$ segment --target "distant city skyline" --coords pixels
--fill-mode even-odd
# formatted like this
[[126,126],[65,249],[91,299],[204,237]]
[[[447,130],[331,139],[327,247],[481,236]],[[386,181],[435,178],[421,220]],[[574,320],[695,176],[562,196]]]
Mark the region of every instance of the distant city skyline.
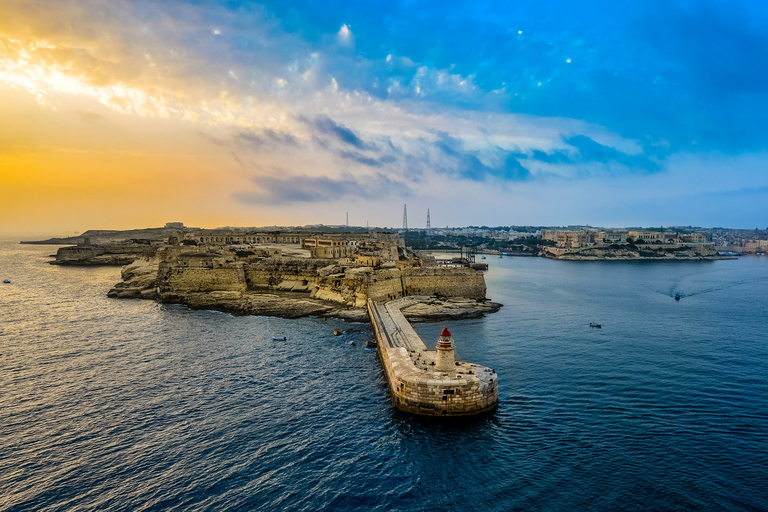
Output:
[[764,120],[768,97],[768,6],[757,2],[549,2],[545,3],[467,2],[309,2],[305,1],[231,2],[171,0],[155,3],[114,0],[9,0],[0,9],[0,232],[76,231],[159,226],[178,219],[192,226],[345,224],[398,227],[407,202],[410,226],[424,226],[429,207],[432,227],[482,225],[702,226],[764,230],[768,222],[768,125]]

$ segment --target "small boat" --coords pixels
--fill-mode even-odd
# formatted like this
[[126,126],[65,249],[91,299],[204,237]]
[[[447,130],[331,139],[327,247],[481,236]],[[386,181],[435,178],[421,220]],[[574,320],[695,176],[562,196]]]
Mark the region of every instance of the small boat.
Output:
[[287,339],[287,337],[285,336],[274,336],[273,335],[272,340],[277,341],[286,341]]
[[681,295],[677,294],[675,296],[675,300],[678,301],[679,301],[681,297],[679,296]]
[[10,280],[6,279],[2,282],[5,284],[10,284],[11,282]]
[[484,256],[480,257],[483,259],[486,259],[486,257]]
[[590,323],[590,327],[593,328],[602,328],[602,325],[597,323]]

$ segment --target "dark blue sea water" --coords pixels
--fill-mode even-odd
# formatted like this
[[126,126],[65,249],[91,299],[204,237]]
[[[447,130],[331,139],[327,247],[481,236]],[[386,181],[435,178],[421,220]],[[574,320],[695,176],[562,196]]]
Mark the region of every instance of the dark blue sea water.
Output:
[[[496,413],[466,423],[436,423],[400,414],[390,403],[376,352],[361,347],[372,336],[368,326],[331,320],[236,317],[146,301],[106,299],[106,292],[119,278],[118,268],[65,268],[47,265],[53,247],[20,245],[0,241],[0,277],[13,283],[0,285],[0,511],[264,510],[273,511],[648,510],[768,510],[768,258],[743,258],[737,261],[656,263],[559,262],[535,258],[489,258],[488,295],[506,306],[485,319],[449,323],[460,357],[497,369],[501,401]],[[420,324],[416,329],[429,342],[436,339],[443,324]],[[359,328],[357,333],[334,338],[332,330]],[[272,335],[287,335],[287,342],[271,341]],[[603,329],[590,329],[589,322],[601,322]]]

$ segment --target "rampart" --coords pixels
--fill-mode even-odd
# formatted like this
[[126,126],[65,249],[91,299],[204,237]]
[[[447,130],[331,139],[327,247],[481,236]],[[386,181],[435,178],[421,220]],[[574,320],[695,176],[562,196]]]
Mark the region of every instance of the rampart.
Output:
[[328,265],[328,260],[299,258],[256,258],[250,261],[230,261],[225,256],[214,253],[174,253],[174,256],[159,263],[157,284],[161,293],[232,291],[266,292],[275,291],[306,293],[312,298],[339,303],[352,308],[364,308],[368,298],[378,301],[388,301],[410,296],[441,296],[447,298],[457,297],[481,300],[485,299],[486,286],[482,272],[468,269],[425,267],[382,268]]
[[380,304],[368,299],[367,306],[373,330],[378,343],[378,351],[385,373],[393,404],[399,409],[409,413],[430,416],[446,417],[475,415],[495,409],[498,403],[497,375],[493,369],[465,362],[456,362],[453,371],[435,369],[436,351],[429,350],[399,310],[407,303],[407,299]]
[[242,265],[235,264],[216,268],[205,266],[188,266],[170,265],[166,263],[159,264],[157,284],[161,292],[200,292],[223,291],[234,291],[243,292],[247,289]]

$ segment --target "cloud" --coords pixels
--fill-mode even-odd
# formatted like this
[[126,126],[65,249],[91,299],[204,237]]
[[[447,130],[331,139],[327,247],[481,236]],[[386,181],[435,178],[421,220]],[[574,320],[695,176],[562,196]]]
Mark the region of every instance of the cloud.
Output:
[[302,175],[297,175],[286,177],[262,176],[252,178],[260,190],[253,192],[239,192],[234,194],[234,198],[241,203],[256,204],[272,204],[334,202],[341,200],[358,199],[378,199],[395,194],[402,196],[410,195],[411,191],[407,185],[390,179],[381,173],[370,176],[354,176],[347,174],[339,178],[333,178],[322,176],[317,177]]
[[459,179],[475,181],[484,181],[489,178],[493,178],[504,181],[525,181],[531,179],[532,175],[519,161],[517,152],[503,150],[497,147],[492,147],[490,152],[493,159],[499,162],[491,166],[480,159],[481,153],[489,153],[489,151],[471,151],[466,149],[464,142],[445,133],[439,133],[439,139],[434,145],[448,158],[442,166],[438,167],[438,172]]
[[504,159],[502,164],[493,167],[485,164],[476,156],[471,154],[464,154],[457,160],[456,174],[459,178],[477,181],[483,181],[490,176],[505,181],[524,181],[531,178],[531,173],[524,167],[519,162],[514,155],[510,154]]
[[353,35],[350,29],[347,24],[343,24],[339,30],[337,34],[337,39],[339,43],[345,46],[351,46],[353,43]]
[[383,165],[395,162],[398,159],[392,155],[385,155],[379,158],[374,158],[368,157],[358,152],[341,150],[336,153],[341,158],[352,161],[371,167],[382,167]]
[[[336,197],[377,198],[371,187],[380,186],[384,194],[404,190],[426,195],[435,189],[473,191],[476,204],[498,192],[547,184],[539,202],[548,202],[548,193],[568,195],[577,183],[593,187],[600,179],[639,197],[642,184],[669,173],[672,159],[682,153],[722,152],[721,165],[706,178],[734,172],[737,153],[768,149],[768,70],[759,64],[768,58],[768,10],[758,2],[740,2],[666,0],[653,5],[635,0],[620,2],[487,4],[460,0],[439,13],[435,3],[398,0],[377,5],[301,0],[261,3],[171,0],[138,4],[127,0],[13,0],[0,3],[0,96],[22,91],[48,107],[28,133],[65,132],[71,126],[92,126],[94,131],[107,122],[125,127],[121,134],[97,131],[104,145],[130,145],[143,117],[167,131],[169,139],[185,132],[202,134],[214,143],[192,148],[211,160],[239,161],[231,172],[239,178],[245,169],[265,174],[256,192],[242,196],[270,202],[270,187],[283,202],[334,201]],[[63,117],[68,105],[105,117],[74,116],[76,123]],[[744,181],[758,181],[762,168],[743,172]],[[687,175],[690,187],[703,181],[697,168]],[[222,189],[236,181],[222,169]]]
[[281,133],[267,129],[258,134],[249,130],[245,130],[241,131],[236,134],[236,140],[241,144],[246,146],[251,149],[268,149],[283,148],[287,146],[295,148],[300,145],[296,137],[289,133]]
[[642,154],[631,155],[621,152],[614,148],[600,144],[585,135],[577,135],[568,138],[564,138],[564,142],[578,150],[579,161],[584,162],[592,162],[607,163],[614,162],[631,169],[642,169],[649,172],[656,172],[660,170],[659,163],[653,159],[649,158]]
[[300,119],[312,125],[318,131],[323,134],[332,136],[339,141],[363,150],[372,149],[372,145],[368,144],[359,138],[357,134],[345,126],[337,123],[325,115],[320,115],[312,121],[307,120],[305,117],[301,116]]

